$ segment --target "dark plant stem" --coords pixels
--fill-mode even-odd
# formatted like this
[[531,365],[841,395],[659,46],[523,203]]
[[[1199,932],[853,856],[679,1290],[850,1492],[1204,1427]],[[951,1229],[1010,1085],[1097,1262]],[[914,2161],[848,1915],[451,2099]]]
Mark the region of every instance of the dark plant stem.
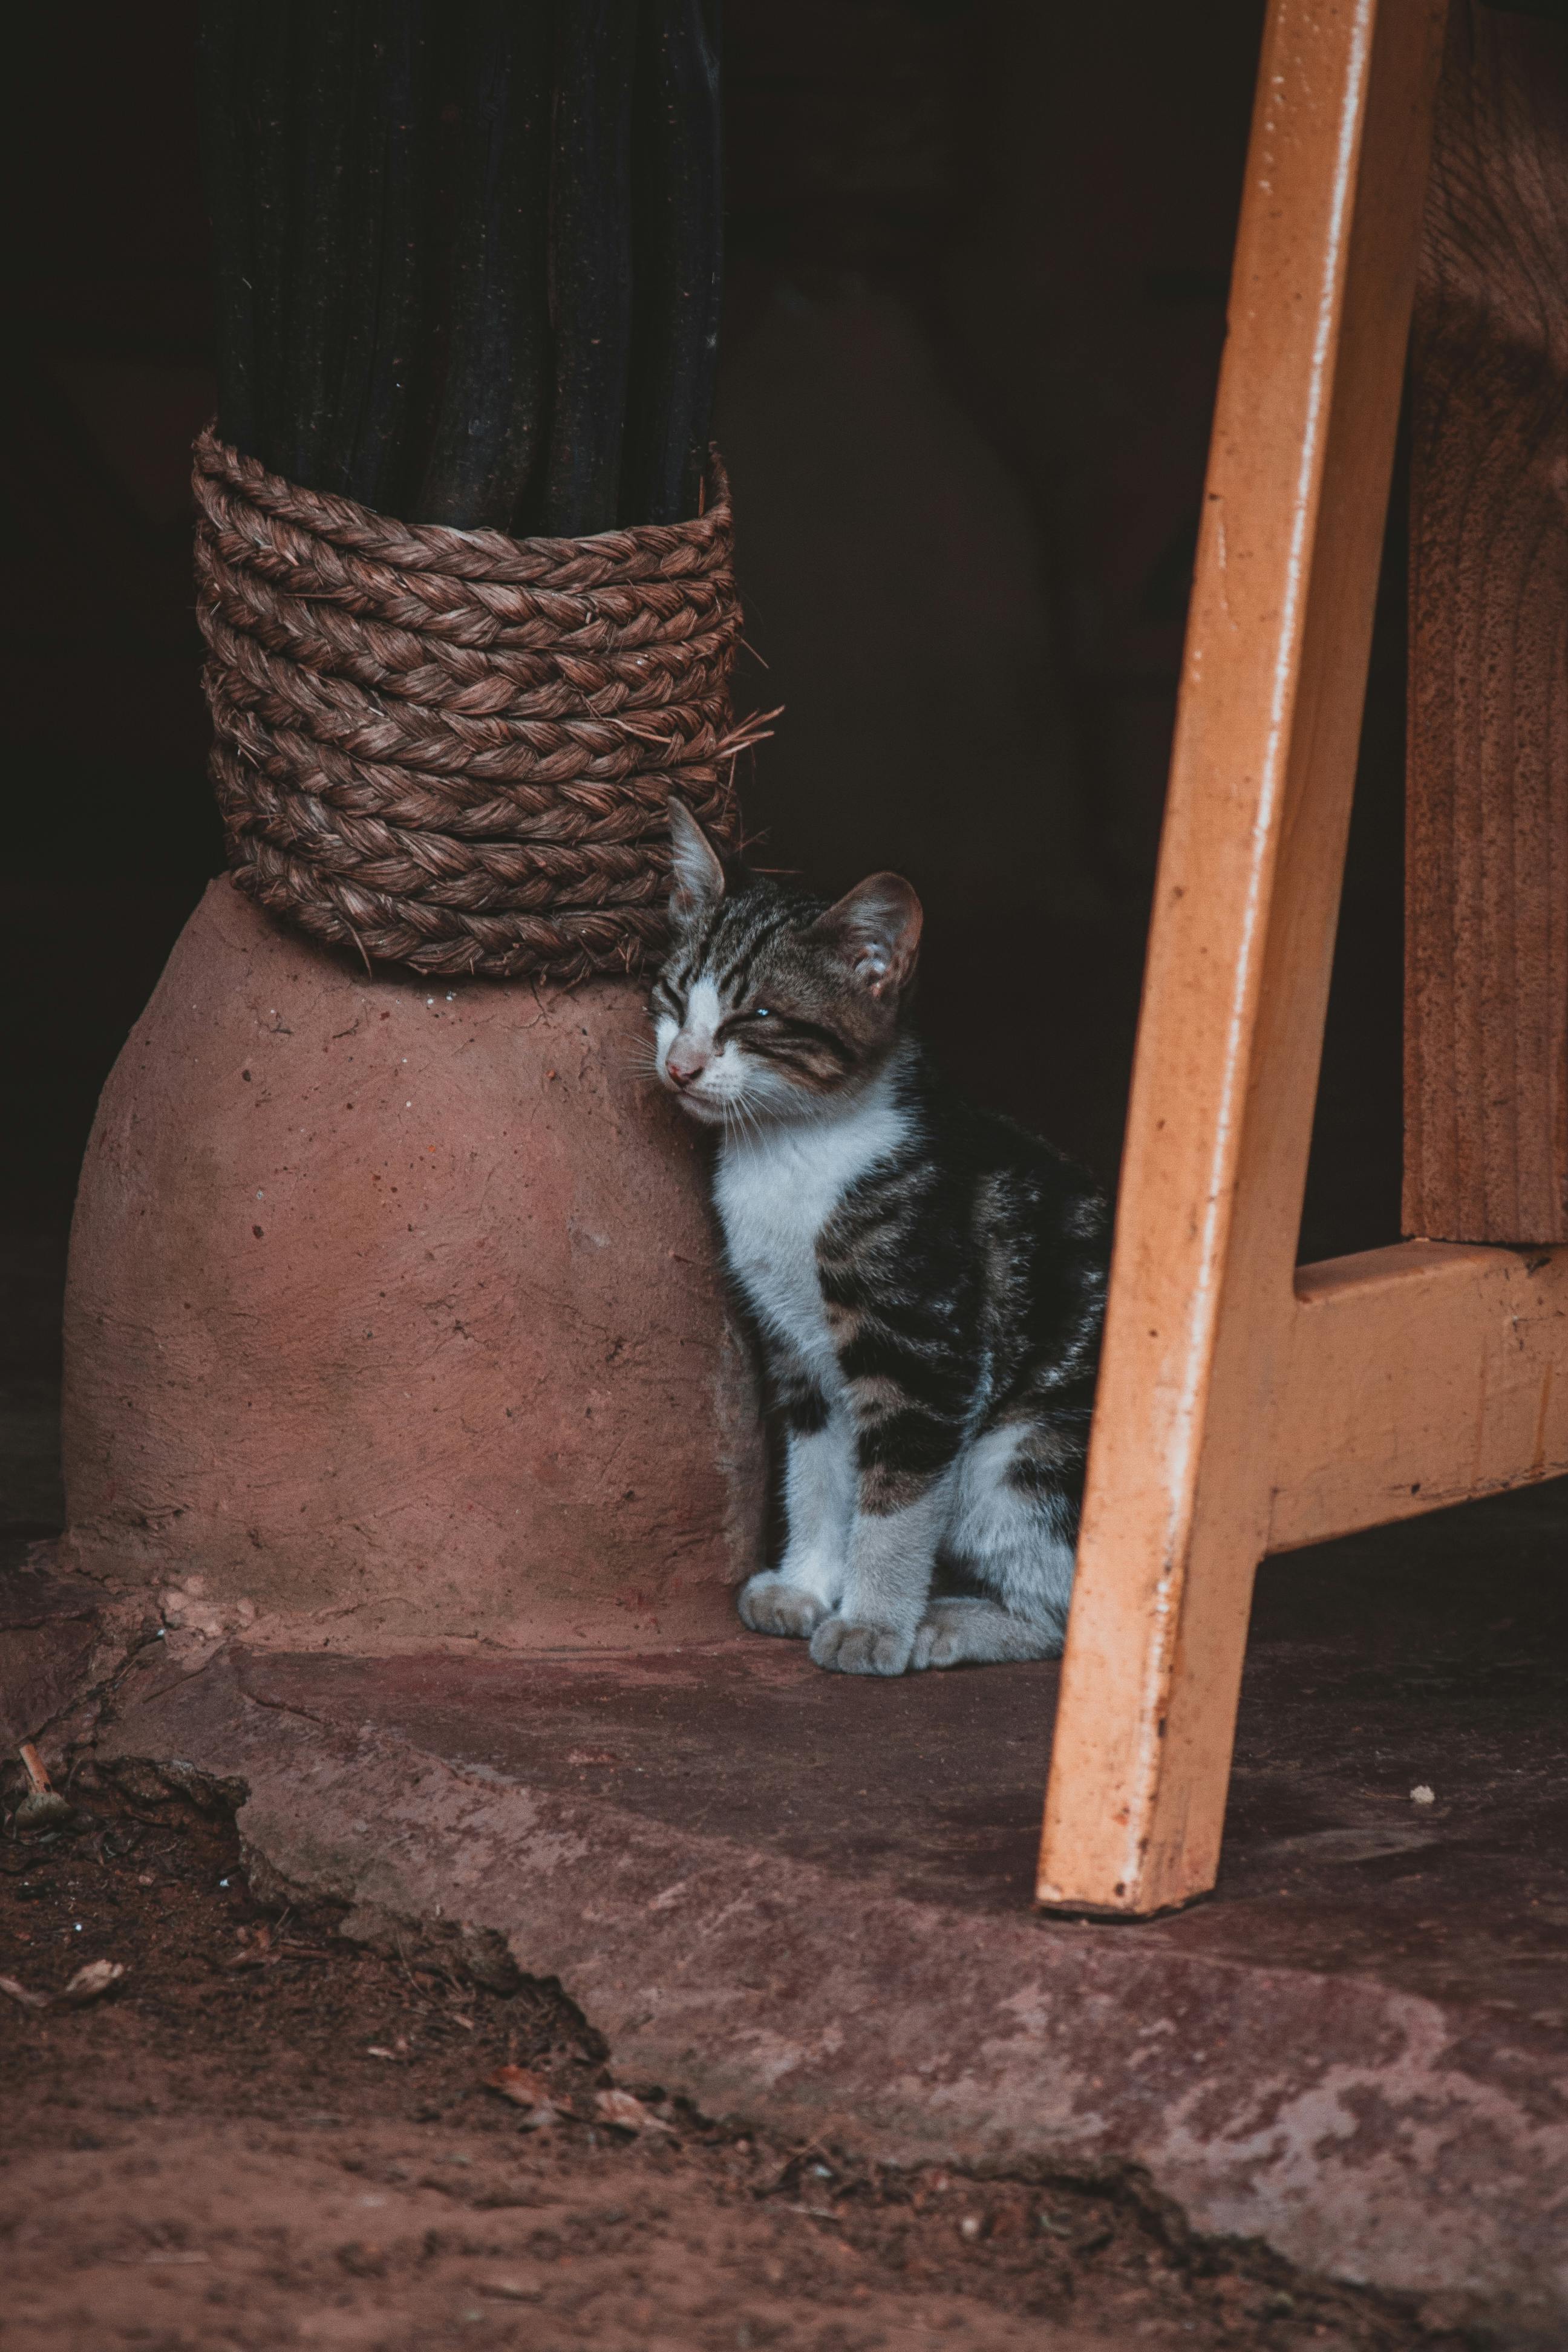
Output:
[[401,520],[574,535],[694,512],[713,385],[720,265],[717,0],[468,0],[453,10],[428,0],[205,0],[201,36],[202,126],[216,256],[220,431],[224,437],[307,488],[347,495]]
[[714,392],[721,279],[721,199],[718,0],[643,0],[633,129],[633,327],[620,504],[622,520],[675,521],[696,511]]
[[450,257],[450,308],[446,377],[436,414],[431,456],[417,505],[422,519],[463,527],[515,528],[542,459],[548,422],[551,365],[547,238],[554,36],[552,9],[505,0],[470,0],[461,13],[455,64],[455,218]]
[[554,343],[554,389],[549,452],[541,508],[531,527],[552,535],[611,529],[619,519],[619,488],[631,331],[631,105],[637,47],[638,0],[562,0],[549,211],[551,319]]

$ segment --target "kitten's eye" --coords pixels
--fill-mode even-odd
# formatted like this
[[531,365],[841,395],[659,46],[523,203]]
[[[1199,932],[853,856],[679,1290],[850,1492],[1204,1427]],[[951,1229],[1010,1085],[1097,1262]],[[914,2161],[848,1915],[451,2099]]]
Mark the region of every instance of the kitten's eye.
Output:
[[756,1021],[768,1021],[773,1017],[770,1009],[764,1006],[758,1006],[753,1008],[748,1017]]

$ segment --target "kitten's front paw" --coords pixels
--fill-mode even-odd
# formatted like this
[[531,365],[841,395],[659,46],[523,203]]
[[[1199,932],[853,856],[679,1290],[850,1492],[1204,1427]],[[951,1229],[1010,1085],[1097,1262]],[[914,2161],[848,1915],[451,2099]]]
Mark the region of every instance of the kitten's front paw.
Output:
[[901,1675],[910,1664],[913,1633],[834,1616],[819,1625],[811,1641],[811,1656],[816,1664],[827,1670],[848,1674]]
[[775,1571],[763,1571],[751,1578],[737,1595],[737,1609],[743,1623],[756,1633],[801,1639],[808,1638],[827,1614],[827,1604],[810,1590],[790,1582]]

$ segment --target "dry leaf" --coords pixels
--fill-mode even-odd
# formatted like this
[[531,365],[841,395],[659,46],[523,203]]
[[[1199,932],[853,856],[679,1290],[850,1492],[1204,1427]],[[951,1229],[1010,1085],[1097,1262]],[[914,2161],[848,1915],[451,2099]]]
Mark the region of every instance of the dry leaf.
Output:
[[49,1997],[31,1990],[9,1976],[0,1976],[0,1992],[24,2006],[35,2010],[42,2010],[49,2007]]
[[530,2107],[553,2105],[552,2088],[541,2075],[513,2064],[505,2064],[486,2079],[486,2085],[518,2105]]
[[654,2130],[668,2132],[671,2127],[655,2116],[632,2094],[617,2088],[597,2092],[594,2104],[599,2118],[616,2128],[632,2132]]
[[52,2004],[61,2008],[79,2007],[97,2000],[110,1990],[126,1976],[124,1964],[106,1959],[100,1959],[86,1964],[77,1970]]
[[249,1928],[242,1927],[237,1931],[238,1949],[223,1963],[226,1969],[232,1971],[251,1969],[258,1969],[270,1964],[276,1957],[270,1949],[272,1939],[270,1927],[263,1923],[255,1932],[254,1938]]
[[0,1992],[35,2011],[79,2008],[100,1998],[123,1979],[127,1971],[123,1964],[105,1959],[89,1962],[78,1969],[60,1991],[53,1995],[36,1993],[10,1977],[0,1977]]

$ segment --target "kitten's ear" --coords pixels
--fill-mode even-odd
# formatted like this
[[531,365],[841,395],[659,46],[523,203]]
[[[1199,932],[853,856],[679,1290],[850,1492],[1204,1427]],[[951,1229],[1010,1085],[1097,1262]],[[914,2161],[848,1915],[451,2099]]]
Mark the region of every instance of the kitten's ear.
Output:
[[699,824],[678,797],[671,793],[668,803],[671,847],[671,888],[669,907],[672,920],[685,923],[722,898],[726,886],[722,865]]
[[896,874],[879,873],[863,881],[828,909],[814,928],[845,956],[855,976],[874,998],[897,997],[908,985],[915,968],[923,919],[921,903],[910,883]]

